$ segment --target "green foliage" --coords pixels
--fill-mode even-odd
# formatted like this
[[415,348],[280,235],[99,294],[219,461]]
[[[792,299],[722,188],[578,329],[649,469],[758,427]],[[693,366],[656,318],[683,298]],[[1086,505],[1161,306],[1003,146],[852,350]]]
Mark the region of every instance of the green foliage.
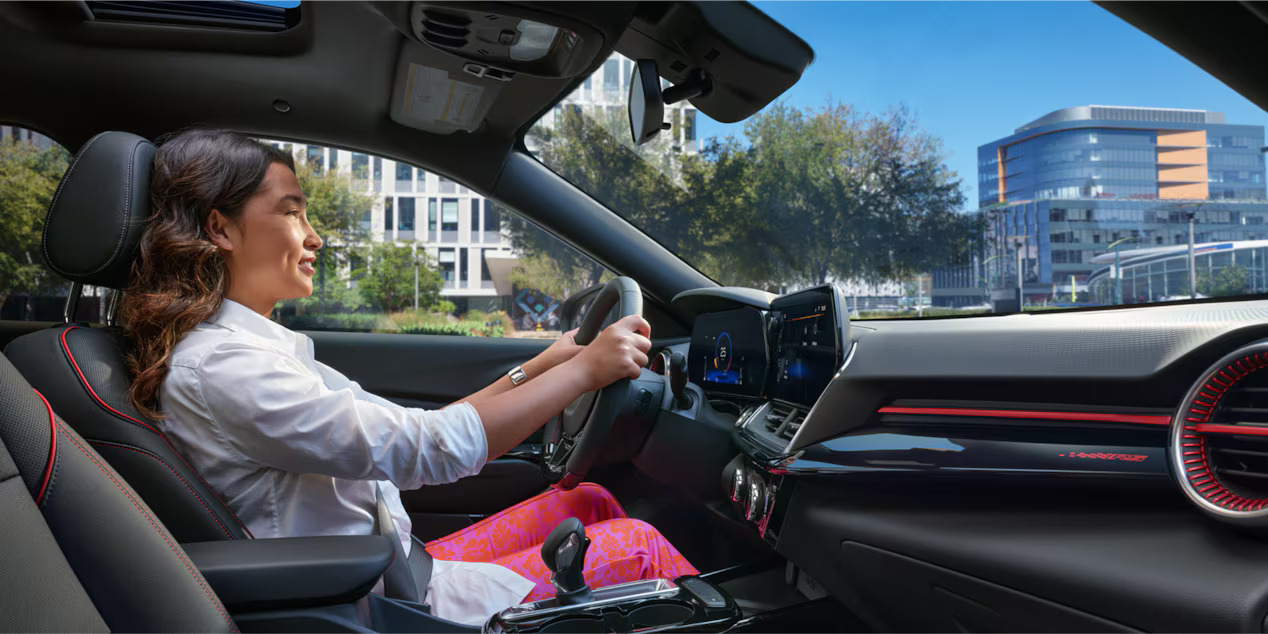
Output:
[[489,337],[505,337],[509,316],[501,312],[486,314],[476,311],[470,311],[461,319],[456,319],[444,314],[430,312],[408,310],[390,315],[390,324],[380,332],[394,332],[404,334],[422,334]]
[[1208,297],[1220,297],[1241,295],[1251,293],[1251,288],[1248,271],[1244,267],[1232,265],[1221,268],[1212,274],[1205,271],[1198,271],[1197,289],[1199,293]]
[[63,280],[46,268],[40,248],[44,219],[61,177],[66,169],[69,156],[66,151],[55,145],[45,151],[32,144],[20,142],[0,142],[0,305],[8,294],[16,292],[49,293],[64,285]]
[[318,330],[364,332],[372,332],[381,330],[386,322],[384,315],[374,314],[363,314],[341,313],[339,314],[299,314],[288,318],[283,325],[294,330]]
[[414,306],[415,288],[415,269],[418,273],[417,287],[419,307],[423,309],[434,308],[440,301],[440,291],[443,286],[443,279],[439,271],[432,267],[424,251],[418,250],[416,262],[414,249],[389,243],[376,243],[368,249],[367,260],[368,264],[366,274],[359,280],[359,289],[364,300],[373,310],[392,313]]
[[366,239],[369,234],[368,225],[368,215],[373,208],[374,198],[355,189],[346,175],[330,172],[319,173],[302,158],[296,165],[296,174],[307,201],[306,214],[311,225],[329,246],[358,244]]
[[[706,274],[723,283],[772,289],[837,279],[877,280],[898,278],[964,259],[981,230],[980,221],[958,212],[964,202],[959,179],[944,164],[940,141],[919,128],[912,112],[900,107],[881,115],[863,113],[844,103],[830,102],[819,108],[796,109],[780,103],[747,120],[743,140],[732,137],[706,142],[698,155],[685,155],[668,148],[630,148],[622,124],[565,110],[553,130],[534,128],[531,140],[542,162],[614,210]],[[521,274],[525,280],[566,280],[572,291],[577,276],[598,282],[596,267],[545,243],[525,225],[511,223],[511,235],[516,248],[528,255]]]

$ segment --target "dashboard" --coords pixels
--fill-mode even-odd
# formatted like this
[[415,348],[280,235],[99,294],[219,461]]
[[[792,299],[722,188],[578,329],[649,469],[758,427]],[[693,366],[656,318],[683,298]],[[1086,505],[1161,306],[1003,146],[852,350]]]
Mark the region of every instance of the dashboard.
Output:
[[982,619],[969,629],[1027,631],[1061,622],[1063,631],[1259,631],[1268,616],[1268,591],[1256,575],[1268,565],[1268,301],[1210,302],[1102,310],[938,320],[886,320],[848,323],[830,289],[826,312],[806,294],[777,296],[713,288],[674,299],[692,306],[697,318],[689,348],[691,379],[713,402],[726,401],[732,422],[733,459],[722,469],[722,492],[761,540],[879,630],[944,631],[964,628],[964,618]]

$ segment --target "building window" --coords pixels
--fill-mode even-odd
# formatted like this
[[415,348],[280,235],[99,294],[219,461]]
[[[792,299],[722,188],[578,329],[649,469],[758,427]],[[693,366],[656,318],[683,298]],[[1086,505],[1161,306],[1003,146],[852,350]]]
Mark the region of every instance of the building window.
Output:
[[612,92],[619,92],[620,81],[619,74],[619,62],[615,59],[609,59],[604,62],[603,69],[603,88],[605,93]]
[[443,199],[441,205],[441,229],[443,232],[458,231],[459,202],[455,199]]
[[455,250],[452,248],[440,249],[438,253],[438,263],[441,275],[444,281],[444,288],[453,288],[455,279]]
[[[470,213],[470,231],[473,241],[479,242],[480,220],[481,215],[479,211],[479,204],[473,201]],[[480,203],[486,206],[489,204],[486,198]]]
[[324,153],[324,148],[317,146],[308,146],[306,153],[306,158],[309,165],[316,173],[321,173],[324,167],[323,163]]
[[695,128],[697,111],[693,110],[687,110],[683,112],[683,136],[684,140],[689,142],[696,140],[696,132]]
[[384,200],[384,231],[389,233],[392,229],[394,224],[393,212],[394,206],[392,197],[386,197]]
[[368,180],[369,174],[369,155],[358,153],[353,153],[351,161],[352,169],[352,173],[354,180],[358,180],[363,181]]
[[328,148],[328,170],[333,173],[333,172],[337,171],[339,151],[333,148]]
[[400,197],[397,204],[398,229],[402,231],[414,231],[415,225],[415,199],[411,197]]
[[416,191],[421,192],[426,191],[426,179],[427,171],[420,169],[416,169]]
[[455,182],[443,176],[439,176],[439,189],[440,193],[447,193],[451,194],[457,192],[457,186]]
[[396,191],[401,192],[407,192],[412,191],[414,178],[412,166],[397,161],[395,169],[396,181]]
[[382,181],[382,158],[377,156],[373,157],[373,180],[376,185]]
[[457,273],[457,278],[460,286],[465,286],[468,276],[467,264],[468,254],[468,248],[461,248],[458,250]]
[[438,224],[438,218],[437,201],[433,198],[428,198],[428,229],[430,233],[434,235],[436,233]]

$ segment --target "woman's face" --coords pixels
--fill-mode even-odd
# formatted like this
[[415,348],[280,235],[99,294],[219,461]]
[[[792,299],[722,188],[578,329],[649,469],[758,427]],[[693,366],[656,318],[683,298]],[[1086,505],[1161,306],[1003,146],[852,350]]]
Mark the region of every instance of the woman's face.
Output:
[[306,200],[293,171],[279,163],[272,163],[255,194],[248,200],[237,218],[227,219],[216,211],[208,221],[208,233],[216,245],[220,247],[229,268],[230,284],[226,297],[243,304],[264,315],[270,314],[275,304],[282,300],[310,296],[313,291],[313,276],[315,272],[315,251],[322,246],[322,240],[311,227],[306,216]]

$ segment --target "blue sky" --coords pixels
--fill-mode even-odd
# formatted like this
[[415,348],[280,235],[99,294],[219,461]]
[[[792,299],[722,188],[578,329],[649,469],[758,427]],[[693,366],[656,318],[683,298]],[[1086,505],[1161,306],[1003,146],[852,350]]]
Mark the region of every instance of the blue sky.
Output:
[[[1011,134],[1015,128],[1056,109],[1088,104],[1201,109],[1226,112],[1230,124],[1268,125],[1268,114],[1168,48],[1099,7],[1085,2],[786,2],[754,2],[761,9],[807,41],[816,52],[816,60],[783,98],[795,106],[820,106],[829,96],[875,113],[902,102],[915,111],[923,128],[943,138],[948,164],[964,181],[968,206],[976,206],[976,148],[983,143]],[[700,115],[700,136],[742,134],[743,123],[724,125]]]

